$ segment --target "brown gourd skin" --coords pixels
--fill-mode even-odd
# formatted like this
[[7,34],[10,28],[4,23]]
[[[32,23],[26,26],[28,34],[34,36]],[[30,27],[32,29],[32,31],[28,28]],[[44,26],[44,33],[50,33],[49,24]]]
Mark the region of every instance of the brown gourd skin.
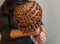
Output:
[[[26,3],[21,5],[17,6],[14,11],[13,16],[16,22],[18,27],[20,30],[21,31],[24,33],[27,33],[36,32],[38,27],[40,27],[42,16],[42,11],[40,5],[39,7],[39,3],[38,5],[35,1],[30,1]],[[41,30],[41,29],[40,28],[40,30]]]

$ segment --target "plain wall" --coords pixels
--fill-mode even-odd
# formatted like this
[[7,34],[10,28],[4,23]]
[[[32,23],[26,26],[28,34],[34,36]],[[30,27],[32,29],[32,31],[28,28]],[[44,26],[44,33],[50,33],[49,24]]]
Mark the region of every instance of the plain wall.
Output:
[[[59,3],[60,5],[60,0],[35,0],[41,5],[43,12],[43,22],[45,26],[47,34],[47,40],[45,44],[60,44],[60,33],[59,35],[60,31],[60,19],[59,21],[60,17],[60,7]],[[3,0],[0,0],[0,6],[2,4]],[[37,44],[37,43],[36,42],[36,44]]]
[[48,35],[46,44],[60,44],[60,19],[59,21],[60,17],[60,0],[48,0],[48,11],[49,9],[48,14],[48,21],[47,25],[48,23],[47,28],[48,26],[47,33]]

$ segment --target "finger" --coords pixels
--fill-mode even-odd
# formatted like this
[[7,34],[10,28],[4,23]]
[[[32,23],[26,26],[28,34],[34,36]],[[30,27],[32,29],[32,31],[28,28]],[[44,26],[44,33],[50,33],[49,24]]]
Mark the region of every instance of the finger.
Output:
[[43,36],[39,38],[42,40],[47,38],[45,37],[47,36]]
[[45,33],[41,33],[40,36],[40,38],[45,37]]
[[42,43],[43,43],[41,39],[40,38],[36,38],[37,42],[41,44]]
[[41,39],[37,39],[37,42],[42,43]]
[[41,39],[40,38],[38,42],[41,44],[43,43]]
[[42,40],[38,37],[34,38],[39,41],[40,41]]
[[36,32],[36,36],[37,35],[40,33],[40,29],[38,28]]
[[47,36],[45,35],[40,35],[40,38],[45,37]]
[[43,35],[42,35],[38,38],[43,38],[45,36]]
[[44,38],[46,36],[44,35],[40,35],[40,38]]
[[46,36],[41,36],[40,38],[41,40],[46,39]]
[[41,40],[44,40],[46,38],[42,37]]
[[46,40],[47,39],[43,39],[42,42],[45,42]]
[[40,40],[43,42],[47,41],[46,40],[46,37],[44,37]]

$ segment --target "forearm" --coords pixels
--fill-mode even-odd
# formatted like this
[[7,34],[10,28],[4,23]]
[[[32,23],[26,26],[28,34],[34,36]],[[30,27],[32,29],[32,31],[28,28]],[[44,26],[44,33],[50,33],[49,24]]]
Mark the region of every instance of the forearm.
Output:
[[19,37],[22,33],[20,30],[16,29],[12,29],[10,33],[10,37],[13,38]]
[[19,29],[12,29],[10,33],[10,37],[13,38],[15,38],[23,36],[29,36],[35,34],[35,35],[39,33],[33,32],[29,33],[25,33]]

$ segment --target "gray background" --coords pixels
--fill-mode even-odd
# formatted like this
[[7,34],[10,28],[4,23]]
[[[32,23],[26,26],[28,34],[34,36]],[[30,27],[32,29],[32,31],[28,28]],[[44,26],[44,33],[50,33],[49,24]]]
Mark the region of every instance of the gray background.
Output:
[[[43,23],[44,23],[47,34],[47,42],[46,40],[45,44],[60,44],[60,33],[59,35],[60,31],[60,19],[59,21],[60,17],[60,7],[59,3],[60,5],[60,0],[36,0],[41,6],[43,10]],[[0,0],[0,6],[2,4],[3,0]],[[1,36],[0,35],[0,37],[1,37]],[[37,43],[36,42],[36,44],[37,44]]]

